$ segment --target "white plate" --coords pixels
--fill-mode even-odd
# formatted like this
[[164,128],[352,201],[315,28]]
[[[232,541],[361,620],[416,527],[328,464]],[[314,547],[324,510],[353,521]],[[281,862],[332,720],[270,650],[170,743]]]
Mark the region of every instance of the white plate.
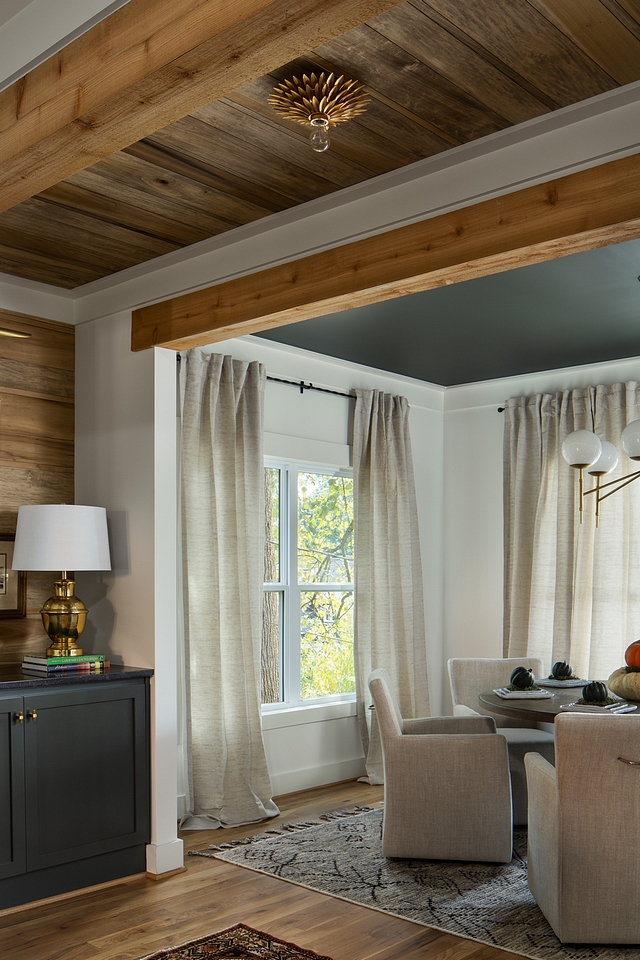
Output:
[[573,679],[564,681],[553,678],[548,678],[546,679],[536,680],[537,684],[542,686],[556,688],[562,688],[583,687],[590,681],[581,679]]
[[637,705],[629,704],[624,701],[620,701],[620,705],[616,707],[611,706],[607,707],[599,706],[595,704],[582,704],[576,703],[564,704],[560,706],[560,711],[570,711],[588,713],[610,714],[617,715],[635,712],[637,709]]
[[493,692],[502,699],[547,699],[552,697],[552,694],[545,690],[510,690],[506,687],[494,689]]

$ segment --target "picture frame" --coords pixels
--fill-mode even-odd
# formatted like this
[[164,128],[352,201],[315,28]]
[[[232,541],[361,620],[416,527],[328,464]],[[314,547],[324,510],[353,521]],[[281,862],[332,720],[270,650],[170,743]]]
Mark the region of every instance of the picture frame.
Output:
[[14,619],[26,617],[26,582],[27,576],[25,571],[15,571],[11,569],[15,538],[12,534],[0,533],[0,619]]

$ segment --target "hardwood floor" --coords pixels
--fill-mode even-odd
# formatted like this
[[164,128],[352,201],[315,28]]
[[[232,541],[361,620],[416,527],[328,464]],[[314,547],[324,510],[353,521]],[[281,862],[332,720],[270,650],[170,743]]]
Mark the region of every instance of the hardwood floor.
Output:
[[[136,960],[151,953],[221,930],[239,921],[337,960],[510,960],[513,955],[343,901],[215,859],[186,856],[186,870],[159,881],[140,877],[32,906],[0,912],[0,957],[4,960]],[[230,830],[184,832],[185,849],[206,849],[209,844],[255,834],[279,823],[309,820],[326,811],[381,802],[382,788],[351,782],[277,798],[282,816],[265,823]]]

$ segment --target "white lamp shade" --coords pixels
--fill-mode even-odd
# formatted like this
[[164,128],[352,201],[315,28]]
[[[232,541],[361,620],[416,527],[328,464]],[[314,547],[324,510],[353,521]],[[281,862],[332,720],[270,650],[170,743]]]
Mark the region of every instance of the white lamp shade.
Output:
[[111,570],[107,527],[106,510],[102,507],[60,504],[19,506],[12,569],[24,571],[56,571]]
[[562,453],[565,460],[572,466],[577,468],[591,466],[600,457],[602,450],[602,443],[600,439],[595,433],[585,430],[577,430],[567,436],[562,445]]
[[628,456],[633,460],[640,460],[640,420],[635,420],[628,424],[623,431],[621,436],[623,449]]
[[619,457],[616,447],[610,441],[602,440],[601,443],[602,451],[598,459],[589,467],[587,471],[590,475],[597,476],[603,476],[614,470],[618,463]]

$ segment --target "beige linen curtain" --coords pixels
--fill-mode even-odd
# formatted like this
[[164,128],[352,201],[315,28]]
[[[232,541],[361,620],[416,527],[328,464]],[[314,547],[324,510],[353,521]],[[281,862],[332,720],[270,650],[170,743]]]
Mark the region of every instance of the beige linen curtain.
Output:
[[[607,499],[602,505],[599,529],[595,525],[593,496],[586,496],[583,525],[578,520],[577,472],[566,463],[560,450],[565,437],[575,429],[592,430],[618,447],[621,463],[603,483],[637,469],[620,448],[620,435],[626,424],[640,416],[637,383],[629,382],[508,400],[505,412],[504,455],[505,615],[504,652],[508,657],[526,656],[541,657],[546,670],[557,660],[567,660],[580,677],[604,680],[622,663],[625,647],[640,635],[640,480]],[[585,488],[595,485],[593,478],[586,476]]]
[[263,476],[263,407],[265,372],[263,365],[193,350],[181,355],[183,576],[185,632],[189,813],[182,823],[185,829],[208,829],[258,821],[279,814],[273,802],[261,731],[260,664],[264,534]]
[[404,717],[429,716],[429,707],[422,571],[416,499],[408,420],[409,406],[406,398],[390,396],[379,391],[357,390],[354,418],[353,456],[355,537],[355,661],[357,708],[365,752],[368,783],[383,783],[383,768],[378,726],[372,720],[371,701],[367,680],[373,669],[384,668],[388,671]]

